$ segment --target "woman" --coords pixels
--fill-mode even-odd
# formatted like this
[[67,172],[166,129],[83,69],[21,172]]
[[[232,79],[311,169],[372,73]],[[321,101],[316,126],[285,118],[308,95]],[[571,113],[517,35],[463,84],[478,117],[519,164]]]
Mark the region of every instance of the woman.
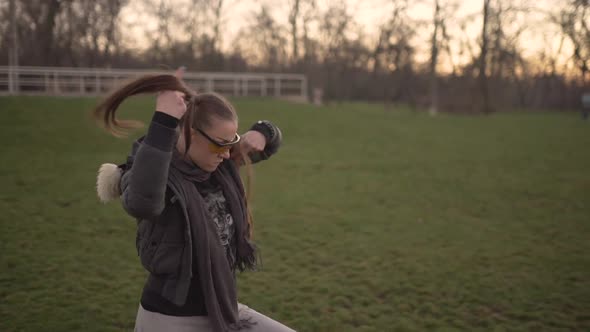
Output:
[[111,94],[95,110],[95,114],[113,134],[120,135],[123,129],[134,127],[137,123],[116,120],[115,113],[118,107],[127,97],[141,93],[158,93],[155,112],[146,135],[135,142],[126,163],[118,166],[105,163],[99,172],[97,187],[101,200],[107,201],[120,196],[125,210],[138,221],[136,246],[143,267],[150,272],[144,287],[135,324],[135,332],[161,331],[222,331],[235,330],[262,331],[293,331],[287,327],[237,302],[235,271],[255,268],[256,261],[255,247],[250,241],[252,226],[244,189],[238,171],[238,166],[247,163],[250,155],[254,162],[267,159],[278,150],[282,138],[280,130],[268,121],[259,121],[241,137],[238,133],[238,117],[232,105],[220,96],[212,93],[195,94],[186,87],[181,80],[171,75],[155,75],[137,79]]

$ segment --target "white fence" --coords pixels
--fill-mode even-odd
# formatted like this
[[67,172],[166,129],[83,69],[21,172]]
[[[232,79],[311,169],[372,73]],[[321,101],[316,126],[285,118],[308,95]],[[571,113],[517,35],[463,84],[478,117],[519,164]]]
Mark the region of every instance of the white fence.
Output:
[[[102,95],[119,85],[132,78],[147,74],[162,73],[172,73],[172,71],[152,70],[137,70],[98,68],[33,67],[20,67],[0,66],[0,95],[60,95],[83,96]],[[300,74],[244,73],[201,72],[197,73],[186,72],[183,77],[184,81],[197,91],[214,91],[229,96],[270,96],[282,98],[284,97],[303,101],[307,101],[307,80],[305,76]]]

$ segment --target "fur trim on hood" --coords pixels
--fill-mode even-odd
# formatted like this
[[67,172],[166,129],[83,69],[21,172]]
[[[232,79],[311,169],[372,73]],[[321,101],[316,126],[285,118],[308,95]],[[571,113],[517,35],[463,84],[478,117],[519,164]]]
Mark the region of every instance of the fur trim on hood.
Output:
[[106,163],[101,165],[98,171],[96,189],[97,187],[97,193],[99,198],[102,203],[107,203],[116,199],[120,197],[120,181],[122,176],[123,170],[116,165],[110,163]]

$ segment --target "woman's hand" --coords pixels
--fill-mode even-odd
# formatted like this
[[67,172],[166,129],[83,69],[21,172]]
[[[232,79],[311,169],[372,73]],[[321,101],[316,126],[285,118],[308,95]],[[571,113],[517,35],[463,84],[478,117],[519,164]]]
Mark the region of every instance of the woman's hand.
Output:
[[180,92],[176,91],[163,91],[158,94],[156,102],[156,111],[160,112],[165,113],[179,119],[184,115],[187,109],[187,106],[184,99],[184,94]]
[[243,156],[248,155],[252,152],[259,152],[263,151],[266,145],[266,139],[263,134],[257,131],[251,130],[242,135],[239,143],[232,150],[231,154],[231,158],[235,160],[239,165],[243,165]]

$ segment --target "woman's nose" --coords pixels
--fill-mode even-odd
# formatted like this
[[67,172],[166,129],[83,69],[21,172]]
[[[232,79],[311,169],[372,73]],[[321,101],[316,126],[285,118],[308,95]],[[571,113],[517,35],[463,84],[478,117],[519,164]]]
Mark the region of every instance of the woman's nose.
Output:
[[222,158],[225,159],[229,159],[230,157],[230,152],[229,150],[224,152],[221,155]]

